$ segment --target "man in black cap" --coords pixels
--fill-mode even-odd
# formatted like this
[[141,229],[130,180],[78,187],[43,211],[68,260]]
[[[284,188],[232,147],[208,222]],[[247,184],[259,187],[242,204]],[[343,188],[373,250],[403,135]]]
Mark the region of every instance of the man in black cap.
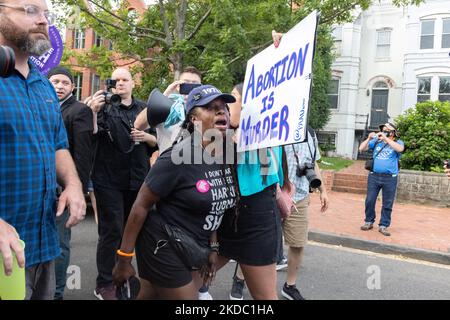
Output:
[[360,229],[366,231],[372,229],[375,221],[375,205],[380,190],[382,190],[382,202],[381,218],[379,224],[379,232],[386,236],[391,236],[388,227],[390,226],[392,209],[396,194],[399,166],[399,160],[404,149],[404,145],[403,141],[398,139],[398,133],[395,125],[389,122],[379,126],[380,132],[376,133],[372,132],[365,141],[363,141],[359,148],[361,152],[369,150],[373,153],[373,166],[368,176],[367,193],[365,204],[365,223]]
[[[89,177],[93,161],[93,117],[91,109],[84,104],[77,101],[73,93],[74,87],[73,77],[71,73],[67,68],[61,67],[54,67],[47,75],[55,90],[61,107],[61,111],[69,142],[69,150],[74,160],[78,175],[81,181],[84,194],[87,194],[88,190]],[[70,257],[70,249],[71,229],[65,227],[69,214],[67,209],[62,216],[56,218],[61,251],[61,255],[56,259],[55,266],[56,286],[55,299],[59,300],[63,299],[64,290],[66,283],[66,272],[69,265]]]

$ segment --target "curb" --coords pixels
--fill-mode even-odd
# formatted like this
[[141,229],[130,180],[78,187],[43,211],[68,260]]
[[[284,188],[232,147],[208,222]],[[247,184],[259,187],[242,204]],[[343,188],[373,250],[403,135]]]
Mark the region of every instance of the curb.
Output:
[[378,242],[345,236],[322,232],[314,231],[309,231],[308,235],[308,239],[316,242],[329,244],[332,245],[338,245],[355,249],[364,250],[384,254],[399,255],[413,259],[422,260],[445,265],[450,265],[450,253],[415,248]]

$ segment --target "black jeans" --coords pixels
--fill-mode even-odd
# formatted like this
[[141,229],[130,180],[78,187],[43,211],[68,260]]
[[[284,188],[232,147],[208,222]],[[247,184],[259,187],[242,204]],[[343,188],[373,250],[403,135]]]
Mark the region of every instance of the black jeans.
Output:
[[99,236],[97,248],[97,266],[98,274],[96,282],[98,287],[112,284],[112,270],[116,261],[116,252],[120,247],[123,231],[132,206],[136,198],[138,191],[120,190],[105,188],[94,185],[94,193],[97,201],[98,219],[98,234]]

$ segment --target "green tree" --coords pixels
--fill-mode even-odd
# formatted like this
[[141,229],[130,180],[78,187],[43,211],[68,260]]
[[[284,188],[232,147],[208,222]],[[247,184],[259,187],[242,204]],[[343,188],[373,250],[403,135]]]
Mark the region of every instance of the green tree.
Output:
[[[91,27],[104,38],[112,40],[114,51],[132,62],[141,62],[131,72],[141,74],[141,85],[134,91],[139,98],[146,98],[149,92],[156,87],[163,89],[179,75],[184,66],[194,65],[204,72],[204,82],[213,84],[224,90],[230,90],[234,84],[244,81],[247,60],[272,43],[271,34],[272,29],[283,32],[288,30],[314,10],[319,9],[321,16],[318,32],[314,65],[313,86],[309,122],[312,127],[320,130],[327,123],[330,116],[327,93],[328,83],[331,77],[332,51],[331,24],[354,20],[353,11],[358,6],[365,10],[374,0],[304,0],[300,1],[282,0],[158,0],[155,5],[149,6],[141,20],[128,11],[126,1],[94,0],[52,0],[53,5],[65,9],[68,18],[63,19],[60,23],[85,27]],[[111,73],[114,66],[113,56],[110,50],[95,49],[95,52],[80,53],[72,51],[65,53],[64,64],[69,64],[69,57],[74,57],[78,61],[77,65],[84,65],[92,68],[103,77]],[[423,0],[393,0],[397,5],[418,4]],[[112,2],[119,3],[117,7],[112,6]]]
[[430,171],[443,172],[443,159],[450,159],[450,102],[427,101],[418,104],[414,107],[409,109],[402,115],[396,118],[396,123],[402,139],[405,144],[405,151],[401,159],[401,166],[406,169]]

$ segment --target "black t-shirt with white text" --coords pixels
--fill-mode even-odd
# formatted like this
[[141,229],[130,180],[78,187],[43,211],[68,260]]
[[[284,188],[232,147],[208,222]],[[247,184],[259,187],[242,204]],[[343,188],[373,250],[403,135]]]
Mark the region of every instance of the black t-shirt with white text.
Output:
[[161,199],[156,206],[158,212],[150,213],[155,215],[155,221],[159,221],[163,224],[167,223],[180,227],[203,243],[207,243],[212,232],[218,229],[222,220],[224,212],[234,207],[236,203],[236,195],[230,166],[225,164],[206,164],[203,160],[201,163],[181,164],[177,165],[172,160],[172,152],[180,152],[181,148],[188,146],[192,154],[204,152],[201,146],[195,147],[188,138],[168,149],[159,157],[147,176],[145,182],[148,188]]

